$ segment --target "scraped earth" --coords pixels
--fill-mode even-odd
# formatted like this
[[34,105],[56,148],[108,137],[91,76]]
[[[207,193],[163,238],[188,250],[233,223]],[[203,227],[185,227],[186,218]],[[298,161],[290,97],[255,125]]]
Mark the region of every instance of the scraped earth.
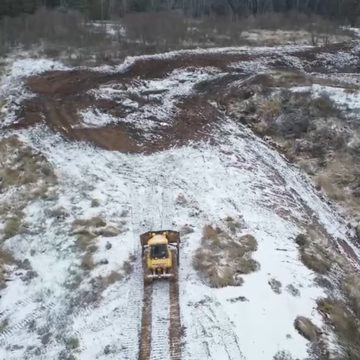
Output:
[[[2,249],[11,252],[20,261],[26,261],[38,276],[24,282],[22,271],[14,265],[4,265],[6,280],[0,295],[0,357],[6,359],[182,359],[186,360],[217,359],[270,359],[282,352],[297,359],[319,358],[325,346],[327,358],[336,358],[345,352],[332,325],[318,309],[318,300],[331,296],[342,298],[338,286],[345,272],[359,273],[360,245],[344,214],[317,191],[309,179],[266,142],[254,135],[250,129],[230,116],[226,109],[229,98],[252,96],[248,89],[264,73],[278,71],[295,74],[292,78],[300,86],[307,82],[345,83],[359,68],[359,44],[353,43],[325,48],[290,47],[274,48],[240,48],[188,51],[129,59],[119,67],[91,69],[65,69],[61,64],[28,59],[11,64],[1,83],[0,96],[6,100],[1,110],[1,139],[14,135],[22,142],[46,158],[56,176],[56,196],[32,198],[23,209],[23,222],[17,234],[2,240]],[[251,256],[260,266],[254,271],[238,274],[242,279],[241,286],[211,287],[202,273],[193,268],[194,254],[202,246],[203,228],[209,225],[230,231],[233,241],[249,234],[257,240],[257,247]],[[148,230],[165,228],[183,231],[177,282],[155,284],[151,290],[144,289],[139,234]],[[334,256],[334,263],[322,274],[304,265],[296,238],[300,233],[309,233],[309,229],[317,234],[313,241]],[[321,331],[321,341],[311,342],[294,329],[294,321],[299,316],[308,317]],[[90,229],[80,229],[86,246],[79,246],[79,234],[74,233],[74,222],[78,220],[96,221]],[[241,219],[240,225],[228,230],[228,219]],[[16,189],[0,192],[0,201],[5,201]],[[331,289],[322,284],[337,279]],[[327,77],[330,67],[336,76]],[[2,224],[7,215],[0,214]]]

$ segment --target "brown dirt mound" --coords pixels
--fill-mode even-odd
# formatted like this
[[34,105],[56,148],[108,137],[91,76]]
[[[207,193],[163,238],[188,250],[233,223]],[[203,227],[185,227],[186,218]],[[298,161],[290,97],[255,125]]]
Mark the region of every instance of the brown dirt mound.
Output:
[[[211,100],[220,103],[226,100],[230,91],[229,84],[235,81],[244,79],[245,74],[239,69],[230,69],[229,65],[234,62],[248,61],[254,59],[255,55],[230,53],[209,53],[197,54],[189,52],[170,57],[139,58],[125,73],[106,73],[87,70],[55,71],[47,72],[39,76],[29,77],[26,82],[28,89],[34,93],[34,97],[23,102],[23,107],[18,113],[18,121],[11,127],[16,128],[28,127],[44,121],[52,130],[73,141],[87,141],[106,149],[134,153],[142,152],[149,153],[166,149],[173,146],[180,146],[192,140],[198,140],[210,137],[213,128],[223,117],[217,109],[211,104]],[[166,126],[161,126],[162,119],[155,114],[148,120],[156,125],[151,129],[143,129],[123,120],[128,113],[139,114],[139,120],[146,125],[146,120],[140,117],[146,105],[151,105],[158,100],[151,100],[151,95],[158,94],[150,91],[139,96],[127,90],[138,82],[163,79],[174,69],[187,69],[191,71],[207,67],[215,67],[223,73],[218,79],[197,84],[190,96],[178,96],[172,121]],[[139,106],[137,110],[126,107],[121,101],[97,99],[89,92],[102,86],[119,88],[126,92],[127,99],[136,101]],[[81,124],[79,112],[90,108],[116,119],[113,123],[97,127]],[[342,47],[313,49],[291,54],[305,61],[310,61],[317,53],[337,50]],[[273,61],[272,68],[291,69],[291,65],[281,62],[277,65]],[[256,59],[260,57],[273,59],[275,54],[265,53],[256,55]]]

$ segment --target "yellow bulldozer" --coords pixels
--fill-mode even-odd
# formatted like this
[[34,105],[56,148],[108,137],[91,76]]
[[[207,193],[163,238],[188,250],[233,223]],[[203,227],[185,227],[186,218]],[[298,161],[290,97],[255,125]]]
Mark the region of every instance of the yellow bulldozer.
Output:
[[142,246],[142,250],[144,274],[144,279],[149,280],[165,278],[172,278],[176,276],[177,267],[179,264],[179,254],[180,236],[179,232],[171,230],[162,230],[158,231],[150,231],[140,235],[140,241]]

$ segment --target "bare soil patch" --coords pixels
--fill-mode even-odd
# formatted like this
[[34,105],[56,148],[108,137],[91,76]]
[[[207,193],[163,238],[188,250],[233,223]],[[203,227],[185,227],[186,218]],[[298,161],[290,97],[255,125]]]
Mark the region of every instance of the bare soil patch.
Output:
[[[295,69],[281,56],[274,57],[272,53],[254,55],[249,53],[223,52],[214,52],[200,53],[184,52],[177,54],[139,58],[125,72],[111,73],[78,69],[69,71],[54,71],[27,78],[26,86],[37,96],[25,101],[14,128],[28,127],[40,122],[45,122],[53,131],[58,132],[71,141],[87,141],[106,149],[134,153],[142,152],[149,153],[166,149],[175,145],[182,145],[191,140],[198,140],[206,137],[213,125],[219,123],[218,110],[208,102],[217,101],[227,103],[236,93],[229,85],[247,76],[244,70],[230,66],[235,63],[249,62],[260,58],[272,60],[268,63],[274,70],[279,69],[286,71]],[[192,70],[214,68],[223,74],[216,80],[203,82],[195,86],[191,95],[177,96],[174,102],[174,113],[168,115],[172,121],[166,126],[162,126],[162,120],[156,114],[145,121],[141,117],[145,106],[152,104],[151,91],[139,97],[131,91],[131,86],[138,81],[163,80],[174,70]],[[105,86],[125,89],[127,99],[138,103],[138,109],[129,109],[122,100],[107,99],[95,97],[91,91]],[[93,126],[82,124],[80,112],[87,109],[93,109],[105,115],[114,118],[113,122]],[[335,50],[345,47],[331,47],[295,52],[291,55],[302,61],[315,61],[318,53]],[[277,83],[266,84],[281,86],[290,79],[292,83],[300,82],[309,83],[309,79],[303,79],[300,75],[292,72],[285,79],[278,77]],[[139,114],[139,122],[145,128],[124,120],[128,113]],[[153,129],[146,128],[148,121],[155,125]]]

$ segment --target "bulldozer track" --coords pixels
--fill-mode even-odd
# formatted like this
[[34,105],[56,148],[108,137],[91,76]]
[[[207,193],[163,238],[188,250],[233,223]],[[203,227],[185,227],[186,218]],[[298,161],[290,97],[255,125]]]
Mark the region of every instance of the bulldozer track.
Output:
[[179,291],[179,283],[178,268],[175,254],[173,251],[173,260],[175,276],[170,282],[170,287],[169,291],[170,295],[170,321],[169,330],[170,352],[170,360],[181,360],[181,337],[182,333],[181,328],[180,314]]
[[172,251],[173,263],[175,264],[174,269],[174,277],[169,280],[155,280],[154,284],[145,281],[146,266],[143,261],[144,279],[144,294],[142,312],[142,319],[138,360],[149,360],[158,359],[181,360],[181,327],[179,297],[178,270],[175,251]]
[[141,330],[139,348],[139,353],[138,360],[150,360],[151,344],[151,331],[152,309],[152,284],[148,284],[145,280],[145,267],[143,263],[144,281],[144,287],[143,302],[141,322]]

